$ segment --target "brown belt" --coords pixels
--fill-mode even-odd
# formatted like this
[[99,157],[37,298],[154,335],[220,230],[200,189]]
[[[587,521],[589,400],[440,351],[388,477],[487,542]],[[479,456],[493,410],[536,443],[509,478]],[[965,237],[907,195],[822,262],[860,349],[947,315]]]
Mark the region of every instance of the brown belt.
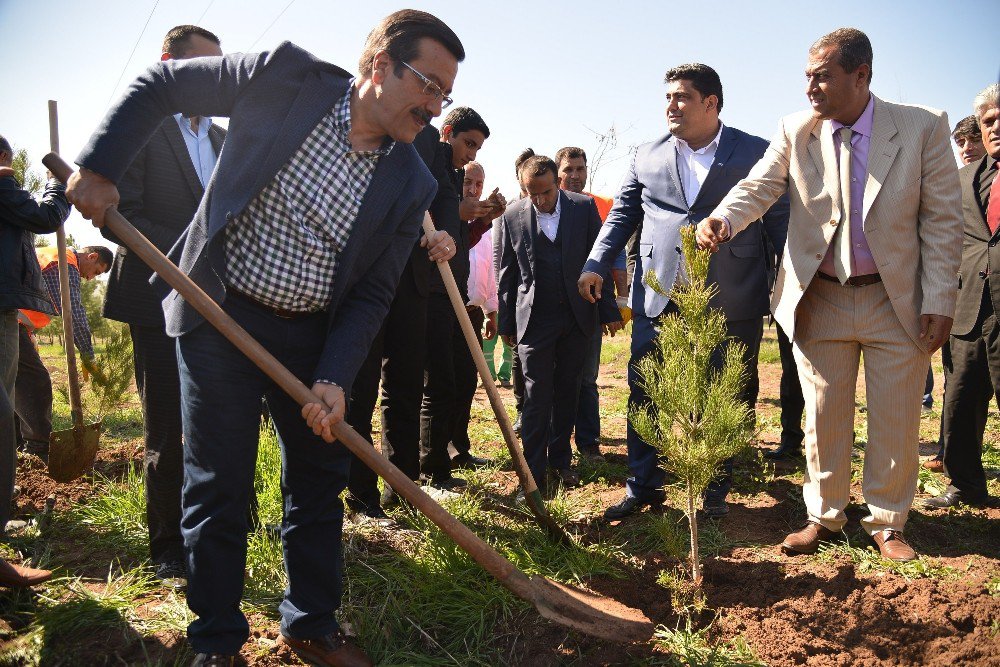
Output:
[[[879,273],[850,277],[844,285],[857,287],[870,285],[881,282],[882,279]],[[816,275],[822,279],[840,284],[839,278],[818,271]]]
[[228,285],[225,287],[228,298],[233,298],[253,305],[268,312],[269,313],[283,319],[294,320],[301,319],[315,315],[320,311],[314,311],[310,312],[302,311],[294,311],[286,309],[274,307],[259,300]]

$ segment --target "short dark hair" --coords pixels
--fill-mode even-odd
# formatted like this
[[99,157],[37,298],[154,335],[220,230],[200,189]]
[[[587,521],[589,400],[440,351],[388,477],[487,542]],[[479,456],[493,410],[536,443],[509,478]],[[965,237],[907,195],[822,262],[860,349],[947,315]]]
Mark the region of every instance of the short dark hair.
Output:
[[723,90],[720,77],[714,69],[701,63],[688,63],[669,69],[664,76],[664,84],[679,80],[688,80],[703,98],[713,94],[717,97],[717,110],[721,112],[723,105]]
[[13,149],[11,145],[7,139],[2,135],[0,135],[0,152],[8,152],[13,158]]
[[176,58],[183,57],[190,45],[190,38],[195,35],[202,37],[221,47],[221,41],[215,34],[205,29],[198,26],[187,24],[189,25],[180,25],[169,30],[164,39],[162,46],[162,53],[169,53]]
[[442,21],[430,13],[411,9],[403,9],[386,16],[369,34],[359,60],[359,74],[363,77],[371,77],[373,70],[372,64],[375,54],[384,49],[396,63],[394,71],[397,76],[402,76],[402,62],[408,62],[418,56],[419,41],[424,38],[430,38],[440,43],[461,63],[465,57],[465,50],[460,40],[453,30]]
[[520,169],[524,162],[530,158],[536,155],[534,151],[530,146],[520,152],[514,161],[515,167],[515,174],[518,179],[520,179]]
[[92,253],[97,253],[100,262],[110,268],[113,262],[114,257],[112,252],[108,247],[101,245],[89,245],[91,246],[86,246],[77,251],[78,254],[86,255]]
[[518,176],[519,182],[526,176],[532,178],[543,176],[546,172],[551,172],[554,178],[558,178],[558,171],[556,163],[549,157],[541,155],[533,155],[525,160],[520,166]]
[[867,64],[869,68],[868,80],[869,84],[872,79],[873,51],[871,43],[866,34],[855,28],[839,28],[816,40],[809,49],[809,53],[813,54],[824,48],[836,48],[838,52],[838,64],[848,73],[854,72],[863,64]]
[[964,118],[957,123],[952,133],[952,137],[956,141],[963,139],[972,139],[981,140],[982,136],[981,130],[979,124],[975,115],[971,115]]
[[587,158],[585,151],[581,148],[577,147],[563,147],[556,152],[554,160],[557,165],[559,165],[565,160],[578,158],[582,158],[586,164]]
[[488,127],[481,116],[476,111],[469,107],[461,106],[453,109],[448,113],[443,122],[442,126],[451,126],[452,130],[452,136],[470,130],[480,130],[486,139],[491,135]]

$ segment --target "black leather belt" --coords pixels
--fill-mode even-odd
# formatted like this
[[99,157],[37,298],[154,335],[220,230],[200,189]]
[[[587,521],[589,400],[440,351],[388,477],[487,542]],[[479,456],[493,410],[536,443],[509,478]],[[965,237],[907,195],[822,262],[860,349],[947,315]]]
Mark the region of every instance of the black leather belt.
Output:
[[[870,285],[881,282],[882,279],[879,273],[850,277],[844,285],[857,287]],[[822,279],[840,284],[840,280],[836,277],[818,271],[816,275]]]
[[296,311],[280,308],[276,308],[257,299],[232,287],[227,285],[226,288],[227,298],[233,298],[253,305],[271,314],[283,319],[294,320],[301,319],[315,315],[321,311]]

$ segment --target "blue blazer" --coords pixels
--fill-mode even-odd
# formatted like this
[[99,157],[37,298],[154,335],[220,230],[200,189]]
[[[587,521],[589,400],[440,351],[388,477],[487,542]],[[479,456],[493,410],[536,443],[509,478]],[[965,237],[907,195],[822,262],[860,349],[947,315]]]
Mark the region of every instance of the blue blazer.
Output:
[[[177,113],[230,118],[229,132],[210,183],[188,228],[167,255],[219,304],[225,299],[226,262],[223,230],[273,178],[350,84],[351,74],[285,41],[271,52],[161,62],[151,67],[131,85],[121,100],[110,110],[77,159],[78,164],[117,182],[165,117]],[[398,143],[379,162],[340,260],[329,309],[329,334],[313,377],[334,380],[350,396],[351,384],[386,314],[400,276],[418,234],[422,219],[436,191],[435,181],[411,145]],[[154,275],[153,283],[166,297],[163,304],[167,333],[176,338],[204,322],[200,315]]]
[[[677,164],[677,140],[670,134],[638,147],[619,193],[583,270],[605,274],[636,229],[641,229],[630,300],[632,309],[651,318],[659,317],[670,299],[653,291],[644,282],[644,274],[651,268],[664,288],[672,287],[680,265],[680,227],[699,223],[748,172],[764,154],[769,143],[765,140],[724,125],[714,162],[694,203],[689,207],[684,196]],[[761,317],[769,313],[770,273],[772,265],[763,240],[765,233],[779,254],[784,245],[788,221],[788,199],[784,195],[764,216],[723,246],[711,258],[708,280],[720,288],[709,305],[721,309],[729,321]]]
[[[518,342],[522,339],[530,321],[535,294],[535,276],[534,247],[541,232],[530,198],[525,197],[510,204],[500,219],[501,236],[498,287],[499,306],[498,319],[498,333],[502,335],[515,335]],[[574,317],[585,335],[592,335],[598,324],[598,317],[602,323],[620,321],[621,317],[615,301],[612,280],[605,281],[601,299],[594,305],[579,296],[576,284],[589,250],[594,243],[602,226],[594,200],[590,196],[561,191],[559,230],[562,244],[562,262],[565,287]]]

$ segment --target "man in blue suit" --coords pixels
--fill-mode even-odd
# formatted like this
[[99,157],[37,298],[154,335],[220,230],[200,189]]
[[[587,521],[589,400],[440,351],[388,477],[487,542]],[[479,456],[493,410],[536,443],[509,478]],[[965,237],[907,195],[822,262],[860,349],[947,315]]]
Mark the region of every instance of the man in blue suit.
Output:
[[578,485],[579,477],[571,467],[570,437],[576,416],[587,346],[591,336],[600,335],[599,322],[610,335],[622,328],[610,281],[600,305],[582,299],[573,285],[602,226],[594,200],[588,196],[561,190],[557,166],[548,156],[531,156],[519,168],[518,179],[527,196],[509,205],[500,220],[501,242],[498,284],[498,332],[512,348],[516,344],[525,379],[525,395],[521,429],[525,458],[538,486],[546,489],[546,473],[550,469],[565,487]]
[[[687,64],[667,71],[667,117],[670,133],[637,149],[630,169],[577,284],[583,296],[591,300],[599,297],[604,275],[635,231],[641,228],[631,294],[634,321],[629,370],[630,407],[649,402],[634,368],[636,360],[654,351],[659,317],[678,311],[668,297],[654,292],[644,281],[645,272],[653,270],[662,286],[670,290],[680,273],[680,229],[703,219],[735,184],[741,180],[766,151],[767,141],[723,124],[719,118],[723,103],[722,85],[717,72],[704,64]],[[770,238],[773,247],[783,248],[788,218],[787,200],[781,200],[762,219],[748,227],[749,235],[733,242],[711,258],[708,279],[719,288],[710,305],[723,311],[729,335],[745,344],[749,380],[741,398],[754,407],[758,389],[756,365],[764,317],[769,307],[769,287],[764,235]],[[605,519],[617,520],[664,500],[664,472],[657,464],[657,450],[639,438],[629,424],[627,438],[630,473],[624,500],[605,511]],[[732,461],[728,461],[705,495],[705,515],[718,518],[729,512],[725,500],[731,484]]]
[[[348,480],[349,451],[334,442],[330,428],[342,419],[351,386],[386,313],[437,185],[409,142],[450,102],[449,94],[465,51],[454,32],[433,15],[405,9],[384,18],[368,37],[356,77],[285,42],[272,52],[163,62],[145,72],[111,111],[78,158],[81,169],[71,180],[67,197],[100,227],[107,209],[119,201],[115,183],[167,115],[229,116],[229,135],[193,221],[170,252],[171,258],[242,326],[313,390],[322,402],[300,408],[173,291],[163,302],[167,333],[177,339],[185,443],[182,533],[188,553],[188,604],[198,618],[187,629],[199,665],[230,665],[248,637],[248,623],[239,609],[246,558],[247,506],[252,493],[261,404],[265,396],[282,445],[283,542],[288,584],[281,606],[281,640],[306,661],[323,665],[371,665],[367,655],[345,639],[334,616],[341,599],[342,492]],[[443,241],[429,240],[431,260],[448,259],[454,242],[442,232]]]

